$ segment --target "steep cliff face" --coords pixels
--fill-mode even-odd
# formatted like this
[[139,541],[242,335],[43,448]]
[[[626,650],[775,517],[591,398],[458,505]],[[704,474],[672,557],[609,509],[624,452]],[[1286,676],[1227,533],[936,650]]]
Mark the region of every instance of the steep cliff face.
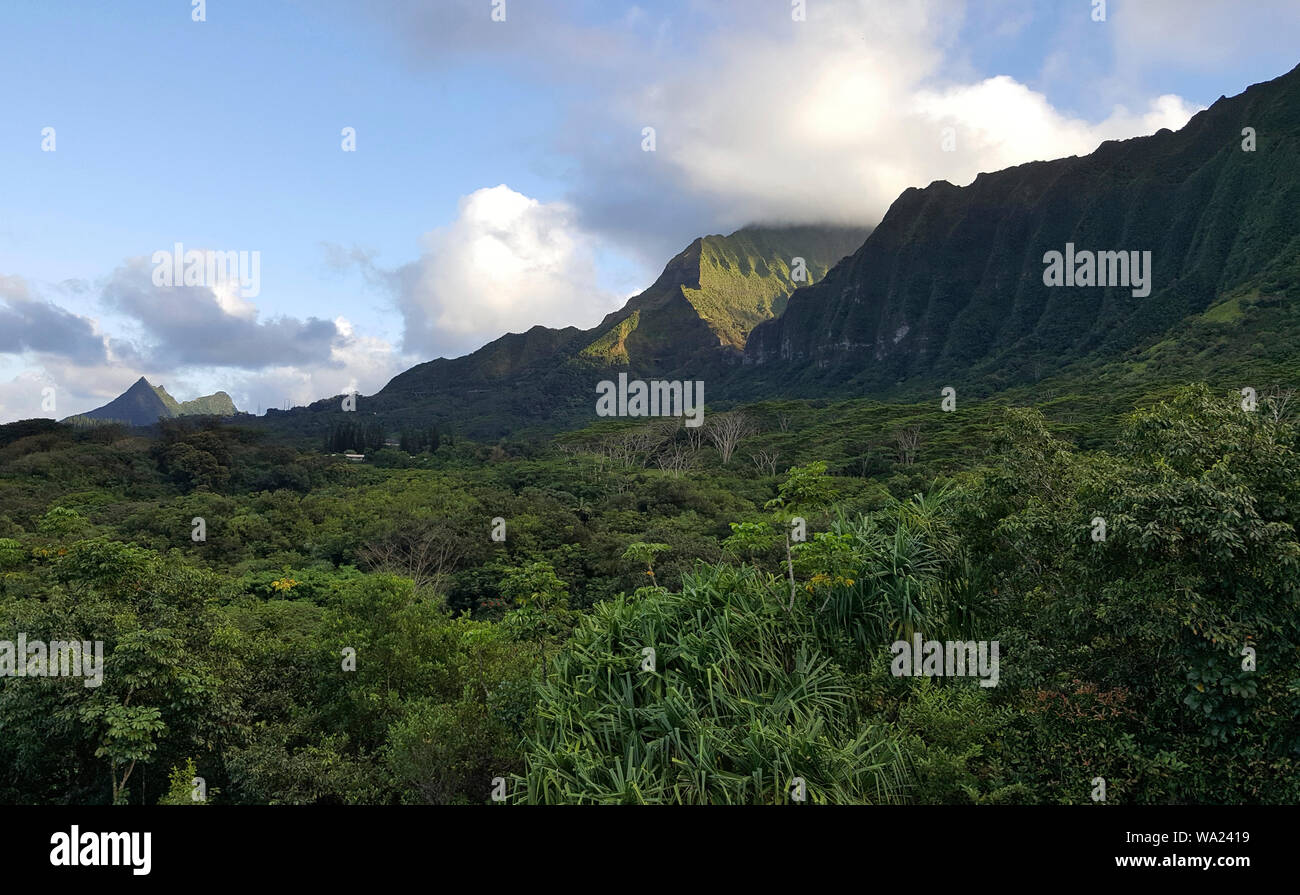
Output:
[[[788,297],[801,285],[818,281],[835,263],[858,248],[869,232],[866,228],[810,227],[748,227],[727,236],[699,237],[669,262],[654,283],[590,330],[533,328],[522,334],[508,334],[461,358],[432,360],[399,374],[374,397],[360,400],[358,407],[398,419],[467,419],[466,431],[486,436],[592,404],[595,384],[612,370],[627,370],[641,377],[704,377],[717,368],[737,364],[753,326],[784,311]],[[325,400],[312,407],[326,411],[336,404]]]
[[[1238,290],[1295,291],[1300,263],[1300,68],[1197,114],[1183,130],[1105,144],[1089,156],[1028,164],[982,176],[963,189],[942,181],[903,193],[861,248],[815,285],[796,291],[782,316],[756,325],[744,350],[747,364],[786,367],[791,381],[886,388],[939,375],[961,375],[995,388],[1024,380],[1030,367],[1054,368],[1091,354],[1113,354],[1144,343]],[[1151,294],[1139,298],[1131,287],[1044,286],[1045,252],[1066,252],[1069,243],[1078,251],[1151,252]],[[1243,150],[1245,128],[1254,128],[1256,151]]]
[[[477,437],[498,437],[542,422],[553,428],[590,421],[595,383],[621,370],[642,378],[709,379],[710,401],[754,400],[780,396],[933,394],[945,384],[984,394],[1027,386],[1053,374],[1088,375],[1105,367],[1116,381],[1142,379],[1154,368],[1194,377],[1228,369],[1212,357],[1216,346],[1265,358],[1275,370],[1299,359],[1266,332],[1274,324],[1294,333],[1291,309],[1300,278],[1300,76],[1300,68],[1198,113],[1182,130],[1104,144],[1088,156],[1033,163],[981,176],[961,189],[943,181],[902,193],[875,231],[820,227],[758,227],[697,239],[669,262],[656,282],[590,330],[537,328],[504,336],[466,357],[420,363],[357,405],[395,426],[444,422]],[[1061,286],[1045,280],[1049,252],[1061,255]],[[1115,283],[1100,280],[1100,253],[1108,253],[1107,271],[1125,276]],[[309,407],[323,417],[339,409],[336,398]],[[1185,363],[1169,364],[1181,345],[1196,355]],[[1073,262],[1092,254],[1091,281]]]

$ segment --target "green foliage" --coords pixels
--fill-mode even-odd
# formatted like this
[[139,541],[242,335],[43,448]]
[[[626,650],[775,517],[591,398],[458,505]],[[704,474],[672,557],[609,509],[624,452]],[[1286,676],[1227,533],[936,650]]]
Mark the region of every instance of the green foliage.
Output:
[[731,534],[723,543],[724,549],[730,554],[748,556],[752,561],[755,555],[770,550],[778,540],[778,533],[769,522],[752,522],[730,523]]
[[362,453],[379,451],[385,445],[385,434],[383,426],[378,420],[371,419],[364,422],[349,420],[336,424],[327,439],[325,445],[325,450],[330,453],[356,452]]
[[218,793],[218,789],[208,789],[201,799],[195,797],[200,794],[194,783],[197,776],[197,771],[194,759],[187,757],[183,765],[173,767],[170,773],[168,791],[156,804],[163,805],[188,805],[193,806],[208,805]]
[[646,564],[646,574],[654,583],[654,574],[653,565],[656,557],[660,554],[671,549],[670,544],[658,543],[635,542],[627,547],[623,554],[623,558]]
[[541,561],[506,569],[501,585],[501,593],[520,607],[527,608],[535,607],[541,610],[566,608],[569,596],[566,586],[558,577],[550,563]]
[[27,558],[27,552],[19,541],[9,538],[0,538],[0,571],[8,571],[16,568],[24,563]]
[[[620,598],[596,606],[575,631],[569,650],[555,659],[552,674],[541,687],[537,726],[528,739],[527,770],[517,781],[516,798],[531,802],[623,803],[786,803],[794,777],[804,778],[810,803],[882,803],[899,799],[899,757],[887,733],[854,713],[845,674],[822,652],[806,617],[792,621],[774,600],[761,572],[722,566],[686,579],[681,594],[648,589],[636,600]],[[654,668],[645,671],[645,648],[655,650]]]
[[[1090,803],[1091,778],[1104,775],[1114,803],[1297,802],[1300,750],[1300,434],[1273,394],[1248,413],[1239,396],[1197,387],[1156,392],[1096,426],[1068,421],[1083,409],[1070,395],[1035,410],[965,402],[957,412],[867,402],[785,402],[745,410],[765,427],[744,444],[782,457],[786,473],[719,463],[707,448],[684,473],[600,452],[612,428],[574,434],[562,452],[540,444],[442,439],[436,453],[370,452],[401,459],[390,468],[306,454],[243,427],[181,419],[162,422],[155,441],[119,429],[19,426],[12,439],[0,430],[0,639],[103,641],[104,682],[87,688],[79,678],[0,678],[0,803],[187,803],[196,766],[225,803],[485,803],[493,777],[509,777],[515,802],[786,803],[799,776],[812,803]],[[1001,643],[1001,680],[990,689],[968,679],[893,677],[890,643],[915,636]],[[900,424],[924,433],[912,465],[898,461],[888,439]],[[507,541],[490,540],[492,518],[507,519]],[[190,540],[192,518],[207,519],[207,541]],[[793,517],[805,519],[807,540],[794,541]]]
[[77,511],[60,506],[55,506],[39,522],[37,530],[42,533],[62,537],[81,530],[85,527],[86,521]]
[[839,495],[826,477],[827,465],[826,461],[818,461],[804,466],[790,468],[787,472],[787,479],[778,487],[778,496],[766,504],[769,509],[779,509],[789,514],[810,513],[823,510]]

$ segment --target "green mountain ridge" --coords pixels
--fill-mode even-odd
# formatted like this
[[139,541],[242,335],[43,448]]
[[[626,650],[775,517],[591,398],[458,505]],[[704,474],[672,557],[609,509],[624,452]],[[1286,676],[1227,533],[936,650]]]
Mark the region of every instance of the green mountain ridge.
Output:
[[[1200,112],[1180,131],[1104,143],[1091,155],[1023,165],[979,177],[963,189],[943,181],[902,193],[863,247],[819,283],[797,291],[783,315],[756,325],[745,350],[747,374],[728,383],[736,394],[767,395],[779,386],[789,394],[820,394],[830,391],[909,395],[929,394],[948,384],[986,395],[1075,369],[1134,362],[1168,338],[1179,340],[1206,324],[1234,326],[1243,321],[1241,296],[1263,293],[1285,304],[1300,282],[1300,182],[1294,164],[1300,153],[1300,72],[1299,68]],[[1085,250],[1152,251],[1153,285],[1149,297],[1134,297],[1130,288],[1045,287],[1043,254],[1069,244]],[[1206,357],[1196,364],[1179,364],[1190,377],[1211,375],[1226,358]],[[1246,127],[1257,134],[1256,151],[1242,150]]]
[[[654,283],[591,329],[533,327],[524,333],[510,333],[461,358],[429,360],[398,375],[374,396],[358,398],[357,411],[378,413],[396,425],[425,425],[434,420],[450,421],[467,434],[492,438],[526,425],[565,425],[591,415],[596,383],[615,369],[646,377],[699,378],[719,366],[739,364],[745,342],[755,325],[783,311],[790,295],[805,281],[815,282],[866,238],[868,229],[831,226],[750,227],[728,234],[699,237],[669,262]],[[340,411],[339,398],[314,403],[308,410],[318,413]]]
[[232,416],[239,412],[231,398],[224,390],[184,402],[178,402],[161,386],[152,386],[143,376],[122,394],[107,404],[93,410],[67,418],[68,422],[119,422],[134,426],[149,426],[160,420],[193,415]]
[[[941,181],[902,192],[873,232],[824,227],[748,227],[730,235],[700,237],[667,263],[658,280],[590,330],[536,328],[502,337],[463,358],[431,360],[397,375],[375,396],[358,399],[358,410],[377,415],[388,429],[439,424],[478,439],[591,424],[595,383],[621,370],[639,378],[706,379],[710,408],[777,398],[852,398],[927,400],[950,384],[967,398],[1005,394],[1032,400],[1044,393],[1094,393],[1097,380],[1112,383],[1117,403],[1156,387],[1197,380],[1235,387],[1291,382],[1300,368],[1300,325],[1292,301],[1300,276],[1300,80],[1300,68],[1215,103],[1178,131],[1104,143],[1089,155],[1030,163],[979,176],[965,188]],[[1132,286],[1065,287],[1044,285],[1044,255],[1071,245],[1090,252],[1151,252],[1150,295],[1134,295]],[[293,428],[314,434],[333,425],[338,398],[291,411]],[[795,257],[807,261],[807,283],[795,279]],[[1242,148],[1247,127],[1257,136],[1254,152]]]

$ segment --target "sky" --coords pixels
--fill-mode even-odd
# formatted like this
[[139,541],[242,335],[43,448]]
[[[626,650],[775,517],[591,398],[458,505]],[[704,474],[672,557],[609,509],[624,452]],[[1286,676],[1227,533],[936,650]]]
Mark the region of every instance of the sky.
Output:
[[[667,261],[696,237],[758,223],[877,223],[901,190],[943,179],[964,186],[980,173],[1034,160],[1086,154],[1102,142],[1180,128],[1199,109],[1294,68],[1300,41],[1298,0],[1051,0],[674,0],[639,4],[608,0],[65,0],[0,0],[0,421],[73,415],[106,403],[143,375],[181,401],[224,389],[248,412],[300,404],[353,390],[369,395],[416,362],[465,354],[501,335],[538,325],[590,327],[652,282]],[[186,253],[246,252],[243,282],[200,264],[184,277]],[[182,246],[179,280],[169,255]]]

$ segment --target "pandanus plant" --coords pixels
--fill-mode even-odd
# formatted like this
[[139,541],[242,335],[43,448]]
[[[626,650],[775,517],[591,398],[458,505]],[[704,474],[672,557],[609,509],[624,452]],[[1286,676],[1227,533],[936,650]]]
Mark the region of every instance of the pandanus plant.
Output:
[[[539,687],[535,727],[526,740],[526,769],[511,790],[517,800],[534,803],[631,804],[773,804],[802,800],[826,805],[900,802],[906,771],[899,744],[885,728],[865,722],[859,714],[848,679],[820,639],[806,604],[790,611],[766,598],[766,573],[754,568],[720,565],[686,575],[679,594],[660,589],[634,597],[620,596],[596,605],[583,620]],[[647,646],[655,651],[652,664],[643,659]]]

